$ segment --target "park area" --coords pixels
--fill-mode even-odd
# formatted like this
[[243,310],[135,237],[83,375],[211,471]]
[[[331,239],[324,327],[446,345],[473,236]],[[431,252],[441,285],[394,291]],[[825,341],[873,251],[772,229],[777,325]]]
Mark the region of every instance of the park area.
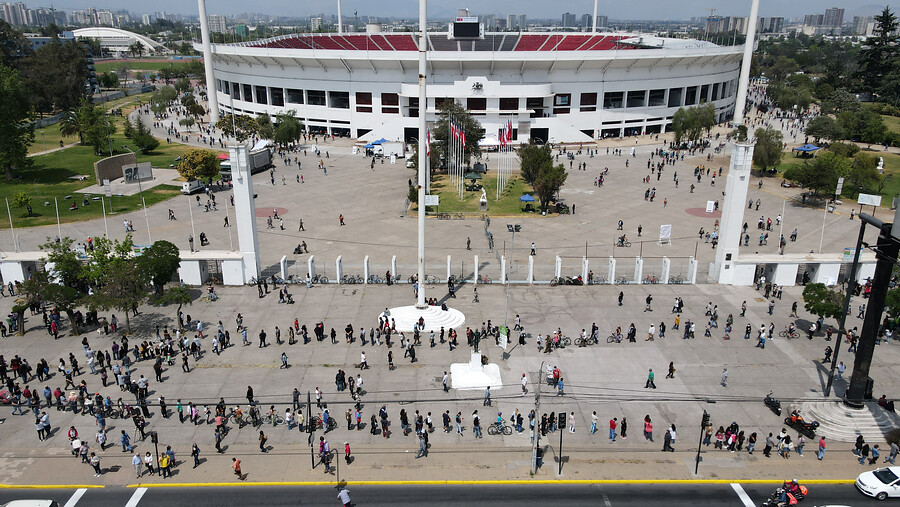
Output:
[[[483,186],[488,202],[488,212],[493,216],[509,216],[523,214],[526,203],[519,199],[526,194],[534,196],[532,188],[517,174],[511,176],[499,200],[496,199],[497,191],[497,176],[496,171],[491,171],[482,175],[480,179],[474,181]],[[450,213],[479,213],[479,202],[481,195],[481,190],[464,190],[462,200],[448,175],[442,174],[435,176],[431,186],[433,195],[439,195],[439,205],[435,210],[430,207],[429,212]],[[539,203],[532,202],[530,207],[538,209]],[[417,204],[413,201],[412,209],[417,210]],[[466,185],[471,185],[473,180],[466,180]]]

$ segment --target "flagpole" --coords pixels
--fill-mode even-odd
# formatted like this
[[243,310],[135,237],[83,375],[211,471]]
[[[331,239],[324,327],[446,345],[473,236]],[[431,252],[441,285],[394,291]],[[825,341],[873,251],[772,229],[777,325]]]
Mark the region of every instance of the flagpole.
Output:
[[11,213],[10,207],[9,205],[8,198],[6,198],[6,205],[8,213],[11,234],[13,238],[13,243],[16,250],[18,253],[18,243],[16,240]]
[[55,196],[54,198],[56,210],[56,214],[58,229],[58,237],[61,238],[61,229],[59,213],[58,208],[58,200]]

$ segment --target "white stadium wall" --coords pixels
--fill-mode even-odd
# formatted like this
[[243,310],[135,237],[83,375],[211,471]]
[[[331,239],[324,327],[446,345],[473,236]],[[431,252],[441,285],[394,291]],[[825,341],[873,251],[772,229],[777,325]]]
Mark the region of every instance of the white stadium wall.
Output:
[[[511,119],[520,140],[532,137],[551,142],[584,142],[601,137],[666,132],[675,111],[681,106],[710,102],[716,106],[716,121],[725,121],[732,115],[743,47],[689,46],[683,47],[578,51],[515,50],[497,51],[429,51],[428,120],[435,119],[436,104],[451,97],[477,115],[491,138]],[[224,114],[234,110],[239,114],[278,113],[293,109],[310,129],[355,137],[369,136],[397,140],[417,135],[417,52],[408,50],[303,49],[279,47],[252,47],[254,43],[214,46],[214,66],[220,109]],[[270,46],[287,45],[289,37],[263,41]],[[323,41],[326,37],[304,37],[299,41]],[[564,41],[566,36],[538,35]],[[398,39],[407,47],[412,37]],[[339,36],[326,36],[332,44]],[[579,36],[575,44],[592,36]]]

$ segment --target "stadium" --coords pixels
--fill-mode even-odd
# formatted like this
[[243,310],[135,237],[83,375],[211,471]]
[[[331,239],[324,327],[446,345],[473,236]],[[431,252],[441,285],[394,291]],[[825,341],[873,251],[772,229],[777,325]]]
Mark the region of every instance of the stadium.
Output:
[[[452,23],[446,33],[428,33],[427,112],[429,121],[444,101],[455,100],[478,117],[490,139],[512,120],[514,140],[578,143],[602,138],[660,133],[670,130],[672,117],[679,107],[709,102],[715,105],[717,121],[726,121],[733,113],[743,46],[721,47],[705,41],[664,38],[639,34],[517,33],[480,33],[471,37],[454,37]],[[213,68],[220,112],[254,115],[261,113],[275,114],[292,109],[311,131],[365,139],[415,140],[418,135],[418,35],[410,33],[331,34],[296,34],[243,43],[213,45]]]

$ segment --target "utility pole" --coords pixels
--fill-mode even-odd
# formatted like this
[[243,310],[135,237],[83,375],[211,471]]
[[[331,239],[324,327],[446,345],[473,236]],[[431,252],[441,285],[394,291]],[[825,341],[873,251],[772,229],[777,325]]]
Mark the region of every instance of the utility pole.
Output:
[[565,411],[561,411],[558,415],[559,442],[558,459],[558,474],[561,475],[562,471],[562,465],[563,457],[562,453],[563,433],[565,433],[566,419],[567,415]]
[[311,461],[311,469],[315,470],[315,462],[314,445],[313,447],[315,425],[311,415],[311,395],[309,391],[307,393],[307,426],[309,435],[308,440],[308,444],[310,449]]
[[698,448],[695,463],[695,475],[698,475],[699,464],[701,460],[701,453],[702,443],[704,435],[704,431],[709,424],[710,419],[710,415],[704,410],[701,423],[700,430],[700,436],[698,444]]
[[538,418],[540,413],[540,399],[542,379],[544,368],[544,363],[542,361],[535,384],[535,417],[531,423],[535,426],[531,429],[532,435],[532,475],[536,474],[537,470],[537,453],[539,445],[540,434]]

